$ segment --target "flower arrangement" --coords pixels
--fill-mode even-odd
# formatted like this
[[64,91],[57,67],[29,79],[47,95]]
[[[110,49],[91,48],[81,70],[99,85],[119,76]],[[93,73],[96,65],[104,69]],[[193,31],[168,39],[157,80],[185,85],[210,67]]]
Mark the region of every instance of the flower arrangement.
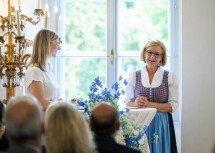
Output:
[[112,104],[119,112],[121,125],[120,129],[116,136],[116,141],[121,144],[123,144],[129,147],[141,150],[143,153],[146,152],[146,142],[142,139],[144,134],[147,127],[144,127],[136,122],[135,117],[135,116],[128,115],[129,109],[124,109],[120,110],[119,108],[118,101],[121,100],[125,93],[124,88],[127,84],[128,83],[126,79],[124,79],[120,76],[117,82],[114,83],[111,87],[111,89],[106,89],[108,88],[104,87],[98,76],[93,81],[90,87],[88,95],[89,100],[77,100],[78,105],[82,107],[84,107],[85,116],[88,121],[89,117],[92,110],[98,103],[105,102]]
[[135,116],[128,115],[129,109],[126,109],[126,111],[120,111],[120,119],[121,125],[120,130],[116,136],[116,141],[121,144],[125,145],[132,148],[141,150],[143,153],[147,152],[147,143],[143,138],[145,131],[147,128],[146,126],[142,126],[136,122]]

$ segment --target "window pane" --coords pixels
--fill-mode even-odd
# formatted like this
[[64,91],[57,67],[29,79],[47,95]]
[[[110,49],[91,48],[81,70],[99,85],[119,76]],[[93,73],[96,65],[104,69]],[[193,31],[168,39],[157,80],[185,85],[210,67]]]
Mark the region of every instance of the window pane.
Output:
[[139,1],[135,0],[125,0],[120,2],[120,12],[121,38],[121,42],[122,42],[121,46],[122,51],[139,51],[148,40],[153,39],[158,39],[162,41],[164,42],[162,43],[169,44],[167,43],[168,37],[168,0],[143,0]]
[[68,99],[80,97],[86,99],[88,94],[91,83],[97,75],[98,76],[99,76],[104,85],[106,84],[107,77],[106,73],[107,63],[106,59],[102,58],[72,58],[67,57],[66,59],[65,57],[65,98]]
[[122,72],[119,74],[122,74],[127,77],[127,76],[131,71],[135,70],[139,70],[143,67],[144,63],[144,62],[139,59],[139,57],[135,57],[131,58],[127,57],[122,57],[124,58],[119,58],[119,67],[123,68],[122,69]]
[[[120,68],[119,67],[119,71],[121,69],[122,70],[118,72],[120,73],[118,74],[123,74],[123,76],[124,76],[128,77],[127,76],[131,71],[135,71],[143,69],[142,68],[145,64],[144,62],[139,59],[139,57],[127,58],[129,57],[121,57],[123,58],[119,58],[119,62],[118,63]],[[169,70],[170,70],[170,57],[167,57],[167,62],[165,67],[164,68],[164,69]]]
[[107,11],[106,0],[92,1],[88,0],[84,1],[85,0],[79,1],[74,1],[70,0],[65,3],[65,13],[66,15],[64,16],[66,21],[65,30],[65,50],[68,51],[106,51],[106,30],[107,20],[106,13]]

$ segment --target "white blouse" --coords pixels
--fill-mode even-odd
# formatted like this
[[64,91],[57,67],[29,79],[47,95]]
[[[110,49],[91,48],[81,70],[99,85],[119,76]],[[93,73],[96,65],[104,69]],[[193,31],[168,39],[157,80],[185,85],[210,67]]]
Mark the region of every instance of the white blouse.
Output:
[[[168,99],[168,103],[170,103],[172,107],[172,111],[175,112],[177,108],[179,103],[178,90],[178,85],[175,74],[173,72],[169,72],[168,76],[169,94]],[[164,69],[163,69],[160,67],[159,67],[154,75],[153,79],[151,84],[150,84],[147,70],[145,65],[141,71],[141,81],[143,86],[149,88],[154,88],[160,86],[162,82],[163,78]],[[128,84],[126,87],[126,102],[128,102],[132,99],[134,99],[134,92],[136,80],[136,71],[133,71],[129,74],[128,79]]]
[[51,66],[48,66],[48,63],[45,70],[45,72],[40,69],[39,67],[33,66],[29,66],[26,72],[25,77],[25,82],[26,94],[31,95],[30,90],[29,92],[28,88],[33,81],[39,81],[44,85],[45,95],[46,98],[51,101],[57,101],[59,98],[59,85],[55,77],[52,68],[51,70]]

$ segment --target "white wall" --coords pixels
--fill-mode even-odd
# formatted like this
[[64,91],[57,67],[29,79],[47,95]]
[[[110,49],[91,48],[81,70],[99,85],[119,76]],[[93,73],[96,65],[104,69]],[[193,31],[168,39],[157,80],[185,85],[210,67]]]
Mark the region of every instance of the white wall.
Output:
[[180,62],[181,69],[180,71],[182,83],[182,118],[181,153],[212,153],[213,148],[215,143],[215,101],[215,67],[214,69],[215,61],[215,0],[180,0],[180,10],[181,12],[180,17],[181,23],[180,42],[181,40],[180,49],[180,55],[181,53]]

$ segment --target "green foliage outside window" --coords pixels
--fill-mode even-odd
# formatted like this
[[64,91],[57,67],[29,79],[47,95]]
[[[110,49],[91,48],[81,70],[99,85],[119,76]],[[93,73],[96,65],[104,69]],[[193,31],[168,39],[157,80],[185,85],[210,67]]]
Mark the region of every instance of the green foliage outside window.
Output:
[[66,33],[65,37],[66,39],[65,50],[68,51],[96,51],[94,50],[102,51],[106,51],[106,3],[101,1],[102,2],[98,1],[93,3],[94,2],[68,2],[66,5],[66,17],[65,15],[66,21]]
[[[120,22],[120,35],[118,36],[121,40],[121,44],[119,44],[122,52],[137,52],[139,53],[145,43],[150,39],[157,38],[164,42],[168,49],[168,0],[156,1],[158,0],[147,0],[139,1],[129,2],[124,1],[120,2],[120,17],[118,21]],[[107,4],[105,0],[91,1],[85,0],[87,1],[67,1],[65,8],[65,13],[66,29],[64,50],[71,53],[77,51],[82,53],[88,51],[92,56],[95,51],[106,53],[107,51]],[[103,82],[106,82],[107,77],[106,73],[107,67],[107,58],[94,57],[96,58],[67,57],[65,60],[65,81],[66,97],[64,98],[81,97],[86,98],[88,90],[93,78],[99,75]],[[139,60],[139,57],[126,58],[122,57],[122,74],[126,74],[131,69],[139,69],[143,66],[143,62]],[[167,67],[171,67],[169,62]]]
[[149,40],[151,39],[155,39],[156,38],[161,40],[165,43],[167,43],[168,37],[168,2],[167,0],[163,0],[163,1],[159,3],[160,2],[154,0],[146,1],[142,1],[128,2],[124,4],[121,11],[122,21],[122,45],[123,51],[140,51],[145,43]]

